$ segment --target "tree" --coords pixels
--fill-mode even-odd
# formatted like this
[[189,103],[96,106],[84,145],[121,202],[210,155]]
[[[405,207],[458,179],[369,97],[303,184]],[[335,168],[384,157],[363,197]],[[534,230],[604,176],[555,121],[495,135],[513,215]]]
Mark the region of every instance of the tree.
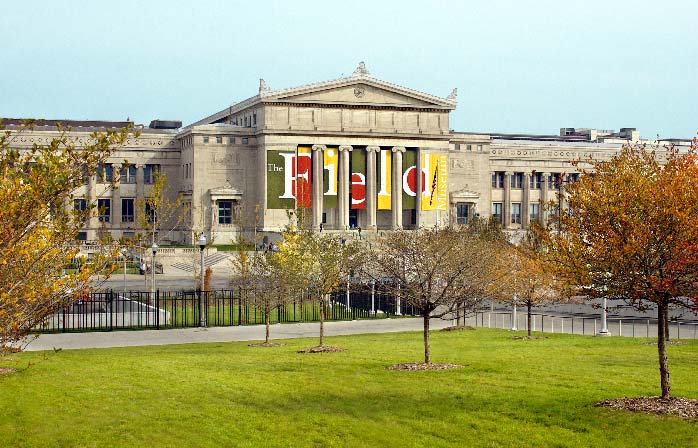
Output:
[[264,317],[265,329],[265,341],[263,346],[274,346],[270,341],[270,317],[273,312],[285,306],[289,301],[285,285],[278,280],[282,274],[280,269],[279,257],[277,253],[272,251],[256,252],[250,257],[245,251],[239,251],[237,255],[232,258],[233,268],[236,274],[231,284],[238,287],[247,296],[253,296],[255,307],[260,306]]
[[35,144],[24,151],[15,147],[22,133],[30,131],[33,123],[27,122],[18,129],[5,131],[0,138],[0,224],[3,230],[0,239],[0,346],[21,340],[38,324],[62,306],[67,306],[79,299],[87,287],[91,276],[105,266],[118,249],[110,246],[105,257],[95,257],[92,264],[82,266],[80,271],[62,275],[62,268],[76,258],[80,247],[75,243],[78,232],[87,218],[96,212],[96,204],[87,204],[84,211],[75,211],[73,205],[73,192],[85,183],[86,177],[95,174],[98,166],[129,136],[130,129],[93,133],[85,146],[76,148],[75,140],[68,137],[67,132],[59,127],[59,136],[44,144]]
[[503,255],[503,259],[507,266],[507,274],[500,290],[501,300],[516,305],[522,304],[526,306],[527,312],[527,335],[531,337],[532,325],[532,307],[555,303],[560,301],[567,297],[565,286],[557,277],[553,268],[546,263],[544,257],[544,247],[539,236],[540,232],[536,230],[538,224],[533,223],[532,230],[527,231],[524,237],[519,245],[510,245]]
[[310,351],[331,351],[335,348],[324,346],[324,326],[329,298],[331,294],[337,291],[351,273],[358,269],[361,259],[361,249],[357,242],[343,240],[338,236],[325,233],[319,233],[304,227],[303,222],[303,215],[302,210],[297,213],[300,223],[298,227],[292,225],[282,233],[283,238],[279,245],[278,258],[279,267],[282,274],[283,283],[296,290],[305,290],[310,292],[310,300],[320,308],[320,324],[319,345]]
[[[153,175],[153,184],[148,197],[137,201],[137,206],[140,211],[137,215],[140,231],[137,237],[141,244],[140,252],[144,254],[149,252],[151,246],[162,241],[162,237],[180,226],[189,213],[189,208],[183,205],[183,199],[181,194],[176,195],[170,190],[166,176],[157,170]],[[147,287],[148,275],[143,278]],[[154,293],[154,285],[151,285],[151,292]],[[150,268],[155,270],[155,264]]]
[[653,305],[658,308],[658,351],[661,391],[661,398],[670,398],[670,382],[666,346],[669,306],[698,308],[698,198],[698,143],[694,140],[689,151],[680,153],[672,146],[664,149],[628,144],[609,161],[590,161],[592,168],[583,170],[580,180],[564,188],[570,208],[561,211],[559,217],[542,232],[549,259],[558,267],[556,272],[591,298],[607,296],[622,298],[641,311]]
[[429,326],[430,318],[441,317],[470,309],[491,295],[497,281],[498,265],[498,252],[503,242],[486,222],[478,221],[462,228],[453,227],[420,229],[416,231],[395,231],[382,238],[370,254],[366,273],[376,279],[383,279],[384,286],[389,292],[417,310],[423,319],[424,363],[430,364]]

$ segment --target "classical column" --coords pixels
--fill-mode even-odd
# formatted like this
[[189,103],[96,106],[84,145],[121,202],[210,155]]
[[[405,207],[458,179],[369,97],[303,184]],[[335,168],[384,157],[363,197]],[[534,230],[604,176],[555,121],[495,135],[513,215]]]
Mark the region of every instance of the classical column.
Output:
[[403,153],[407,150],[403,147],[397,146],[392,148],[393,157],[392,160],[391,199],[392,219],[392,229],[397,229],[402,227],[402,160]]
[[547,172],[542,174],[543,178],[542,186],[540,194],[541,199],[540,212],[540,220],[543,225],[547,220],[547,206],[549,185],[549,181],[551,173]]
[[349,224],[350,194],[350,168],[349,159],[350,153],[353,149],[352,146],[347,145],[339,146],[339,173],[338,196],[339,227],[343,230],[347,228]]
[[419,229],[421,225],[421,220],[422,216],[421,211],[422,206],[423,194],[424,187],[422,177],[421,154],[421,150],[418,149],[417,152],[415,164],[416,173],[415,174],[416,179],[415,202],[415,209],[416,219],[415,228]]
[[311,178],[312,186],[312,228],[318,231],[322,222],[323,208],[323,181],[324,155],[325,145],[312,145],[312,174]]
[[511,225],[511,188],[512,172],[506,171],[504,179],[504,197],[503,212],[504,214],[503,227],[508,229]]
[[122,210],[120,184],[120,175],[121,163],[113,163],[112,166],[112,202],[111,206],[112,212],[112,217],[111,221],[112,227],[118,227],[122,221],[121,218],[122,214]]
[[380,151],[380,147],[376,146],[369,146],[366,148],[367,154],[366,190],[366,204],[368,229],[375,230],[377,227],[376,213],[377,209],[377,165],[376,161],[378,152]]
[[521,211],[522,215],[521,218],[522,228],[527,229],[529,226],[529,205],[530,191],[531,173],[526,171],[523,175],[523,186],[521,206]]

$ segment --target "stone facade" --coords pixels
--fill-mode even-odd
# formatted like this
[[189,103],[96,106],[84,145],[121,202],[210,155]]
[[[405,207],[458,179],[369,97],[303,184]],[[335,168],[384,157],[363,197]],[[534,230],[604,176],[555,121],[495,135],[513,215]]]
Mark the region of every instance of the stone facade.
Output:
[[[111,156],[107,163],[117,180],[115,188],[95,177],[75,195],[88,201],[109,200],[109,215],[91,219],[82,236],[91,241],[106,232],[116,238],[135,235],[139,210],[130,211],[130,199],[135,204],[150,194],[153,169],[159,169],[167,178],[171,195],[181,195],[191,211],[180,226],[165,230],[158,239],[175,243],[191,244],[201,231],[218,244],[228,244],[254,231],[274,237],[293,218],[293,210],[303,204],[307,221],[318,230],[345,231],[359,227],[368,232],[451,223],[464,223],[476,216],[497,215],[507,230],[525,229],[532,220],[544,218],[541,203],[555,198],[558,187],[576,176],[571,160],[610,157],[627,141],[640,141],[635,129],[623,129],[619,132],[564,128],[555,136],[515,135],[453,132],[449,125],[449,113],[456,108],[457,90],[443,98],[375,79],[361,63],[352,76],[284,90],[273,90],[261,79],[258,94],[190,125],[168,129],[145,128]],[[54,126],[38,126],[13,143],[20,147],[48,141],[59,133]],[[75,128],[68,134],[80,145],[87,141],[89,133],[111,125],[103,123],[94,127]]]

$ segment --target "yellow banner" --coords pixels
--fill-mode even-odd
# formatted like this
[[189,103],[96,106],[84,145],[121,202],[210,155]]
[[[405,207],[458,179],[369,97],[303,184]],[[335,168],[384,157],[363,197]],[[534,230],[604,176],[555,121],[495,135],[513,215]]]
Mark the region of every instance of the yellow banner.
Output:
[[381,150],[379,153],[378,168],[378,179],[377,210],[391,210],[391,174],[392,168],[391,164],[392,154],[391,150]]
[[424,181],[421,204],[422,211],[439,210],[448,210],[448,184],[447,180],[448,164],[448,156],[441,154],[427,154],[421,154],[421,159],[420,163]]

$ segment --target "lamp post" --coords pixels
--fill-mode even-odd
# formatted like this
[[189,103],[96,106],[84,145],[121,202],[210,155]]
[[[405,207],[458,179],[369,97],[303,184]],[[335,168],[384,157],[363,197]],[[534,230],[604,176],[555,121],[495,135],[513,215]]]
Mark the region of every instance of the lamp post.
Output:
[[200,255],[200,277],[199,300],[199,327],[206,327],[206,319],[204,305],[204,249],[206,245],[206,238],[203,232],[199,239]]
[[518,298],[515,294],[513,304],[512,325],[511,329],[512,331],[516,331],[518,330],[517,325],[517,304]]
[[605,295],[602,300],[602,308],[601,323],[602,329],[598,332],[598,336],[610,336],[611,334],[607,326],[607,299]]
[[155,296],[155,259],[158,248],[157,244],[153,241],[151,248],[152,253],[151,270],[151,300],[153,300],[154,302]]
[[126,273],[127,261],[126,256],[128,252],[126,248],[124,246],[121,251],[123,258],[124,269],[123,274],[123,294],[125,299],[127,287],[126,284]]

